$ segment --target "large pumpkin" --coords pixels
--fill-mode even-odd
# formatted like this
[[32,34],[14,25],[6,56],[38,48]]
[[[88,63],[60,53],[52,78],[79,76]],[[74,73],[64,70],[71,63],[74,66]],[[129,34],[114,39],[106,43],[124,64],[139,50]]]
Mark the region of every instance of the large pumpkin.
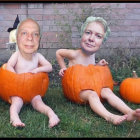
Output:
[[0,97],[4,100],[9,102],[10,104],[11,102],[10,97],[13,96],[18,96],[22,98],[24,102],[30,102],[34,96],[39,95],[44,96],[48,88],[49,82],[48,74],[43,72],[35,74],[29,73],[27,73],[17,74],[10,71],[6,70],[6,64],[4,64],[0,69]]
[[82,103],[86,103],[79,97],[80,91],[90,89],[88,90],[93,90],[97,92],[99,96],[100,97],[101,97],[100,94],[102,88],[104,87],[108,87],[113,90],[113,81],[111,73],[108,67],[109,66],[101,66],[95,65],[89,64],[91,65],[86,66],[79,64],[72,66],[68,68],[65,72],[64,76],[62,78],[62,86],[63,92],[66,98],[67,98],[74,102],[82,104]]
[[133,77],[127,78],[123,80],[120,86],[120,95],[126,100],[133,103],[139,104],[140,102],[140,78],[137,76],[135,71],[133,71]]

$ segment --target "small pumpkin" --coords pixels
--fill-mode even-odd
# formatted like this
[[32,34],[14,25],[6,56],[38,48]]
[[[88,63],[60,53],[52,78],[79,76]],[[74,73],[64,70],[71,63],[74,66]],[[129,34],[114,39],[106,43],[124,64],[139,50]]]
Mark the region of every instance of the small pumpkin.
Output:
[[64,76],[62,78],[62,87],[64,95],[67,98],[74,102],[81,104],[86,103],[79,97],[80,91],[90,89],[88,90],[93,90],[97,92],[100,98],[101,98],[100,93],[102,88],[104,87],[108,87],[112,89],[113,90],[113,82],[112,76],[110,70],[108,66],[101,66],[90,64],[88,66],[80,65],[82,64],[79,64],[72,66],[68,68],[65,72]]
[[44,96],[48,88],[49,82],[48,74],[42,72],[34,74],[30,73],[25,73],[17,74],[10,71],[6,70],[6,64],[4,64],[0,69],[0,97],[4,100],[10,103],[11,103],[10,96],[18,96],[22,98],[25,103],[28,102],[30,102],[34,96],[39,95]]
[[126,100],[133,103],[139,104],[140,102],[140,79],[137,75],[135,71],[133,71],[133,77],[130,77],[123,80],[120,85],[120,95]]

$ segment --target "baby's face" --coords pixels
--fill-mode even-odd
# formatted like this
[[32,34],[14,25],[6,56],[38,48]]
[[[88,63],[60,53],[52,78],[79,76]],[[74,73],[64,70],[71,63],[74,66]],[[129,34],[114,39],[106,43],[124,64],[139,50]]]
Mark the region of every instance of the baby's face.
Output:
[[86,28],[82,36],[81,40],[81,44],[82,50],[83,50],[88,54],[92,54],[96,52],[98,50],[99,50],[100,47],[103,41],[105,32],[104,33],[104,28],[102,24],[98,22],[91,22],[93,23],[89,23]]
[[30,20],[26,20],[28,21],[23,22],[20,26],[18,30],[17,39],[17,43],[20,51],[22,51],[22,53],[31,54],[38,50],[40,37],[39,28],[38,26],[34,21]]

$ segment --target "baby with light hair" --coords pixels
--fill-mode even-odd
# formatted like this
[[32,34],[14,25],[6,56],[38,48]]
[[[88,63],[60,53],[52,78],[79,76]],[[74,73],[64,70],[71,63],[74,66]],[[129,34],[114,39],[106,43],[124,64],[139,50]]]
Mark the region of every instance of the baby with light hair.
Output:
[[[76,65],[79,64],[86,66],[90,65],[90,64],[104,66],[108,64],[105,59],[100,60],[97,64],[95,62],[95,54],[100,48],[100,47],[104,41],[106,41],[110,33],[110,30],[108,26],[106,21],[103,18],[99,17],[92,17],[92,16],[87,18],[85,22],[81,27],[81,40],[79,49],[75,50],[69,49],[60,49],[56,51],[56,57],[59,64],[61,68],[59,72],[59,75],[63,77],[64,76],[67,69],[64,59],[65,58],[69,59],[68,67],[71,67]],[[117,97],[109,87],[103,87],[101,90],[100,94],[100,98],[95,90],[87,89],[82,90],[78,93],[80,98],[84,103],[88,103],[92,110],[100,116],[104,118],[106,120],[114,124],[114,125],[118,125],[125,121],[140,120],[140,109],[138,109],[134,110],[129,107],[118,97]],[[101,99],[106,100],[110,105],[124,114],[125,115],[120,115],[114,114],[110,112],[105,108]],[[79,80],[77,84],[78,85],[81,81]],[[75,94],[74,90],[71,94]]]
[[[41,53],[37,52],[39,46],[40,40],[40,27],[38,23],[34,20],[30,18],[28,18],[24,20],[18,25],[17,30],[16,36],[18,49],[16,52],[14,52],[10,58],[7,63],[7,70],[18,74],[26,73],[30,73],[34,74],[42,72],[47,73],[52,71],[52,66],[51,64]],[[43,102],[42,97],[39,92],[28,102],[32,104],[33,108],[41,113],[45,114],[49,119],[49,127],[51,128],[57,125],[60,121],[60,120],[53,110],[47,105]],[[19,114],[22,107],[25,102],[24,103],[24,98],[16,95],[14,95],[10,97],[11,102],[10,111],[10,121],[13,126],[18,127],[24,127],[25,125],[21,120],[19,117]],[[27,94],[25,96],[29,98],[32,96]]]
[[88,24],[94,21],[97,22],[101,23],[104,27],[105,34],[103,40],[103,42],[105,42],[110,34],[110,32],[111,32],[109,27],[108,26],[106,21],[101,17],[96,17],[90,16],[90,18],[89,16],[83,24],[82,23],[81,30],[81,36],[82,36]]

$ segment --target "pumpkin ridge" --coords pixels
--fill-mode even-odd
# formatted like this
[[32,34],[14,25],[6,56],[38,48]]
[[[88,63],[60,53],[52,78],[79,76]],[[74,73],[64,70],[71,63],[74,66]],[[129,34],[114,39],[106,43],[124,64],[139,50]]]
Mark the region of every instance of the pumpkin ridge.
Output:
[[73,77],[74,72],[72,70],[70,74],[72,74],[71,84],[74,88],[74,89],[73,93],[71,90],[72,97],[73,96],[75,102],[76,99],[74,95],[76,87],[75,89],[75,87],[74,80],[73,82],[74,76]]
[[[49,82],[48,77],[46,80],[45,77],[42,77],[42,84],[43,82],[41,89],[41,95],[43,96],[44,91],[45,92],[49,85]],[[46,75],[45,76],[47,77],[47,73],[45,73]],[[47,84],[47,86],[43,86],[46,85]],[[48,79],[48,83],[47,81]]]

